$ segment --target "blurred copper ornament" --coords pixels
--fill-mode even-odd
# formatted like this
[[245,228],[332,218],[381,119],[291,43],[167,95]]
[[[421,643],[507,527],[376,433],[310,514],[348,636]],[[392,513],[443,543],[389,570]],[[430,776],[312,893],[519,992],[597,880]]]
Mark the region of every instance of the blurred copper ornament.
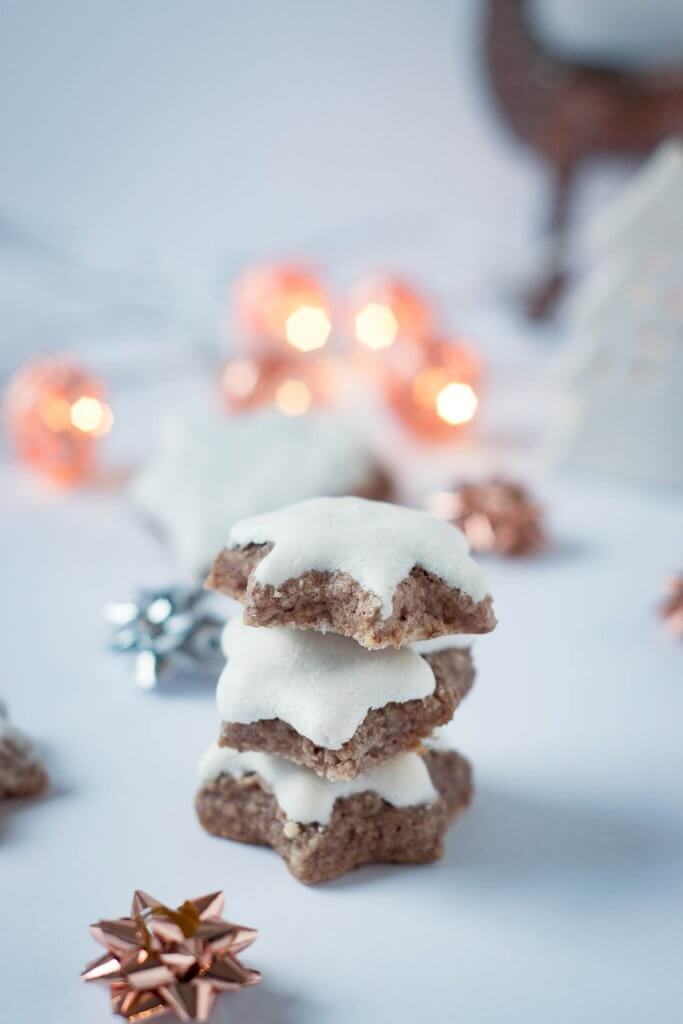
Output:
[[102,382],[69,357],[56,355],[39,358],[24,365],[11,378],[6,394],[6,412],[9,434],[19,458],[50,479],[64,485],[74,485],[89,476],[95,467],[98,440],[109,432],[113,424],[113,413],[106,403]]
[[330,304],[327,294],[314,272],[300,265],[284,263],[246,268],[233,285],[233,301],[237,328],[248,337],[253,351],[270,351],[283,345],[304,353],[320,349],[327,343],[332,329]]
[[134,893],[131,915],[120,919],[99,921],[90,928],[93,938],[107,949],[106,954],[87,965],[81,976],[86,981],[105,981],[109,983],[113,1012],[132,1022],[146,1020],[171,1013],[180,1021],[209,1021],[218,994],[259,983],[260,973],[245,967],[237,960],[237,955],[256,940],[257,930],[222,920],[223,894],[219,892],[185,902],[176,909],[169,908],[139,889]]
[[311,355],[306,356],[268,355],[237,357],[230,360],[223,367],[220,380],[221,393],[228,409],[238,412],[268,405],[272,405],[286,415],[297,416],[305,414],[310,408],[328,405],[333,402],[344,380],[344,370],[339,360],[332,356]]
[[661,615],[667,629],[677,638],[683,639],[683,573],[673,577],[668,581],[666,590],[667,595],[660,609]]
[[479,403],[480,361],[469,345],[458,341],[431,340],[403,348],[385,369],[383,385],[387,403],[405,426],[418,436],[428,441],[448,441],[459,435],[474,417]]
[[348,312],[348,329],[356,343],[367,353],[378,353],[390,348],[402,337],[418,341],[427,337],[434,327],[434,318],[431,304],[418,290],[399,278],[390,276],[378,276],[358,283],[351,293]]
[[453,521],[465,534],[473,551],[481,553],[492,552],[505,556],[517,556],[534,554],[546,545],[546,537],[541,506],[533,501],[527,489],[520,484],[506,480],[496,478],[480,483],[466,483],[459,486],[454,493],[435,494],[430,498],[429,507],[435,514]]

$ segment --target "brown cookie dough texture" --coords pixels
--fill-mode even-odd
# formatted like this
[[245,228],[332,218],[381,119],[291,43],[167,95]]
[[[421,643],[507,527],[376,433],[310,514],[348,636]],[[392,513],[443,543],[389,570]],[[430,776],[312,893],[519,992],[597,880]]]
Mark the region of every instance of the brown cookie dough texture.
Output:
[[454,752],[428,751],[423,755],[440,798],[433,804],[402,808],[392,806],[371,791],[337,799],[330,822],[324,827],[298,824],[287,820],[267,784],[256,773],[237,778],[225,774],[204,785],[197,796],[196,807],[199,819],[205,829],[215,835],[243,842],[270,846],[280,854],[292,874],[302,882],[311,884],[332,879],[364,864],[381,862],[422,864],[441,857],[444,834],[448,825],[470,802],[472,794],[471,768],[467,760]]
[[[47,787],[48,779],[44,768],[32,743],[19,730],[12,728],[4,730],[0,727],[0,799],[38,795]],[[2,721],[0,716],[0,726]]]
[[245,604],[244,621],[253,626],[289,625],[301,628],[327,629],[352,638],[367,648],[399,647],[408,642],[459,633],[479,634],[491,631],[496,625],[490,594],[478,603],[457,588],[450,587],[440,578],[418,566],[399,584],[394,595],[392,613],[386,620],[381,617],[381,604],[376,595],[364,590],[348,573],[311,570],[287,581],[277,588],[259,583],[254,577],[254,569],[272,549],[272,543],[223,549],[216,559],[205,585]]
[[219,744],[242,751],[262,751],[286,758],[331,780],[348,780],[405,751],[413,749],[437,727],[449,721],[458,705],[470,690],[474,679],[474,669],[469,649],[451,648],[424,656],[434,673],[436,683],[434,692],[429,697],[402,702],[392,702],[379,709],[370,710],[352,738],[339,749],[333,750],[318,746],[279,718],[248,724],[223,722]]

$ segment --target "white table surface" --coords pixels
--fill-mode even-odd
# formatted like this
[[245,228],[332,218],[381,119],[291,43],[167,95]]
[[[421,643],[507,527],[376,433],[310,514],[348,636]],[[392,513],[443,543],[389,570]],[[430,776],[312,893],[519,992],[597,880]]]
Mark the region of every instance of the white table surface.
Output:
[[345,1022],[434,1020],[540,1022],[618,1021],[622,1024],[680,1021],[683,875],[682,752],[683,650],[663,633],[654,611],[664,579],[680,558],[681,499],[556,480],[543,490],[559,550],[535,561],[489,565],[500,627],[477,644],[478,684],[451,727],[457,746],[475,762],[477,793],[474,806],[451,830],[442,862],[420,868],[372,867],[315,889],[294,882],[275,853],[209,838],[194,819],[195,762],[218,728],[210,686],[172,686],[145,694],[131,683],[126,662],[107,654],[100,608],[106,600],[129,597],[138,583],[153,582],[169,570],[155,542],[133,521],[120,496],[80,492],[68,497],[48,493],[30,477],[6,465],[1,473],[4,656],[2,686],[16,720],[39,738],[54,785],[47,799],[3,807],[0,819],[2,1024],[93,1024],[109,1019],[107,992],[79,981],[79,970],[97,952],[86,925],[99,917],[126,914],[133,888],[144,887],[168,903],[224,888],[229,917],[262,929],[245,960],[263,971],[262,987],[224,998],[215,1022]]

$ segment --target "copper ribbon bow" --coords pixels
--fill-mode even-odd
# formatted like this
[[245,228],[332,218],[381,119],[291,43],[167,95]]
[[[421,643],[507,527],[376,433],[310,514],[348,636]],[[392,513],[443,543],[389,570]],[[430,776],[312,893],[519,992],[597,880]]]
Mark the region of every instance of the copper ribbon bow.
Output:
[[176,909],[168,908],[139,889],[134,895],[130,917],[100,921],[90,927],[93,938],[107,948],[107,954],[87,965],[81,976],[86,981],[104,981],[109,982],[113,1012],[126,1018],[129,1022],[146,1021],[166,1013],[172,1013],[181,1021],[209,1021],[218,993],[259,983],[261,973],[244,967],[235,956],[253,943],[258,931],[221,919],[224,901],[223,894],[219,892],[186,901]]

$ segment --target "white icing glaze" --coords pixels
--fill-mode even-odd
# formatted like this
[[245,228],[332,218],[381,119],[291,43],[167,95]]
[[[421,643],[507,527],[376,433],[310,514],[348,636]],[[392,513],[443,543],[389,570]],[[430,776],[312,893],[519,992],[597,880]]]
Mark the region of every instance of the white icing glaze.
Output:
[[365,444],[357,438],[350,423],[337,414],[320,412],[292,418],[270,410],[233,417],[205,412],[166,420],[159,456],[136,477],[130,491],[134,503],[163,528],[184,566],[193,572],[208,569],[233,522],[284,504],[319,495],[349,493],[362,485],[377,465]]
[[382,707],[391,701],[403,702],[426,697],[434,692],[435,682],[433,671],[425,660],[408,647],[370,652],[350,639],[336,635],[278,627],[259,629],[244,625],[240,619],[234,619],[223,629],[223,649],[229,660],[220,678],[217,691],[217,706],[222,720],[243,724],[279,718],[317,745],[330,749],[338,749],[351,738],[370,709]]
[[489,591],[483,573],[471,557],[466,539],[456,527],[425,512],[383,503],[345,497],[312,499],[239,522],[231,530],[228,544],[233,547],[254,543],[272,542],[275,546],[254,570],[257,581],[275,587],[310,570],[347,572],[366,590],[377,596],[384,618],[390,616],[395,588],[417,565],[441,578],[450,586],[461,590],[476,601],[482,600]]
[[412,644],[412,648],[419,654],[423,655],[453,648],[457,648],[467,650],[472,650],[478,643],[481,637],[477,635],[461,634],[433,638],[426,640],[416,641]]
[[424,746],[428,749],[437,752],[449,752],[453,750],[453,745],[450,736],[449,730],[443,727],[438,727],[433,730],[431,734],[423,740]]
[[331,781],[320,778],[314,772],[272,755],[258,752],[238,752],[232,749],[213,745],[202,757],[199,767],[200,779],[205,783],[225,774],[238,778],[251,773],[257,773],[271,789],[279,806],[290,820],[303,824],[318,823],[328,825],[336,799],[368,791],[374,792],[393,806],[404,807],[430,804],[439,799],[426,766],[419,754],[404,753],[349,781]]
[[609,66],[638,69],[654,68],[683,63],[683,6],[680,0],[531,0],[527,8],[533,29],[542,42],[560,55],[570,59],[592,61]]

